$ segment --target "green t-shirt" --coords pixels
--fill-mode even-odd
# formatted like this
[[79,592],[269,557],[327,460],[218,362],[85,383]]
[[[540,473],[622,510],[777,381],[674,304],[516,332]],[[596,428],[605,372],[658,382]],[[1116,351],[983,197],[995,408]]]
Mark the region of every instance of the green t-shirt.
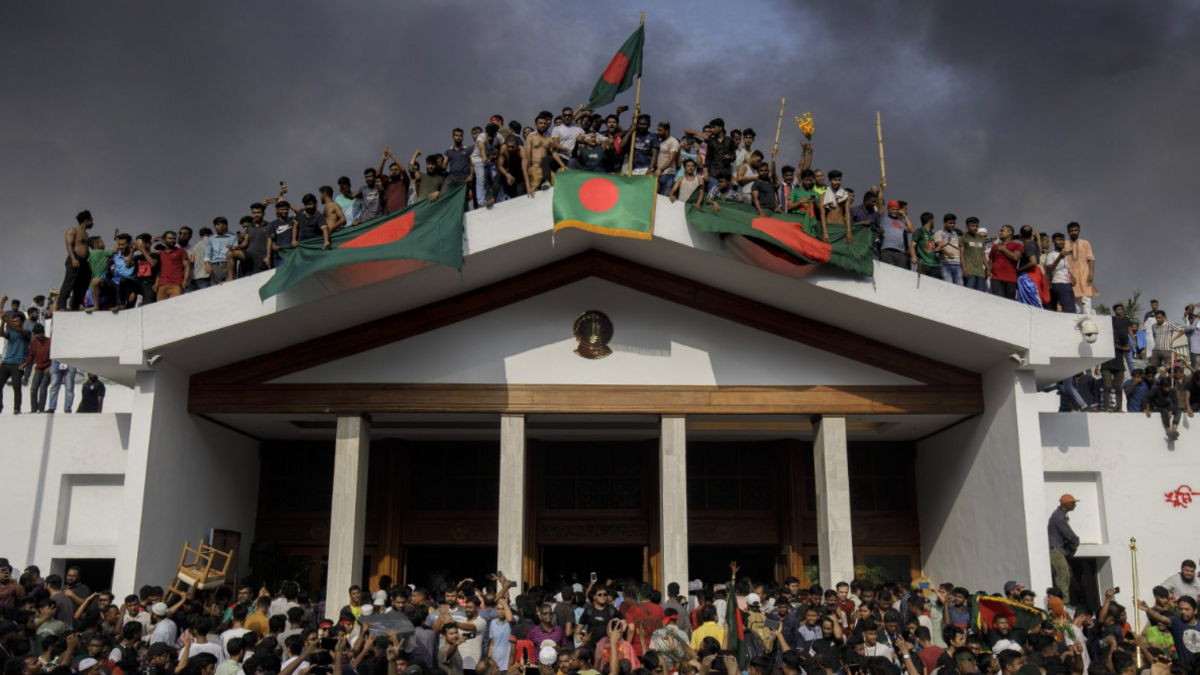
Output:
[[964,234],[960,236],[961,254],[964,275],[982,277],[986,276],[986,271],[984,254],[987,240],[986,236]]
[[912,241],[915,247],[918,263],[927,269],[932,268],[938,268],[940,265],[935,249],[934,242],[934,237],[935,233],[923,227],[916,230],[912,237]]
[[814,205],[820,202],[819,195],[816,190],[806,190],[802,187],[796,187],[791,190],[788,197],[789,204],[794,205],[798,204],[806,198],[809,198],[809,203],[806,208],[790,208],[789,212],[814,216],[816,213]]
[[94,249],[89,252],[88,263],[91,270],[92,278],[94,279],[107,277],[109,260],[114,253],[114,250],[100,250]]

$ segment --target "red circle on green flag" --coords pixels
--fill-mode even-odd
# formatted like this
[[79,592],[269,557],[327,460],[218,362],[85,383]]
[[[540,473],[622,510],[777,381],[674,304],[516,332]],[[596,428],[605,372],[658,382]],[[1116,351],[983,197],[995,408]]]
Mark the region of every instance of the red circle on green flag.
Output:
[[629,59],[625,54],[618,52],[603,73],[601,78],[607,83],[613,85],[618,85],[623,81],[629,65]]
[[581,185],[578,192],[578,199],[583,206],[593,212],[605,212],[611,210],[616,204],[619,198],[619,190],[613,182],[605,178],[596,177],[588,180]]

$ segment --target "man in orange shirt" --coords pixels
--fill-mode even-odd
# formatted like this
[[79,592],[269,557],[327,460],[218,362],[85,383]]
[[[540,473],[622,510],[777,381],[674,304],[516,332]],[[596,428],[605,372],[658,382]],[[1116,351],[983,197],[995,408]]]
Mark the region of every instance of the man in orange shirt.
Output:
[[1076,222],[1070,222],[1067,229],[1069,240],[1065,249],[1064,254],[1068,261],[1078,313],[1090,315],[1094,314],[1092,307],[1092,299],[1098,295],[1094,280],[1095,261],[1090,242],[1079,237],[1081,228],[1080,224]]
[[260,595],[256,600],[256,609],[252,614],[248,615],[244,623],[244,627],[256,633],[260,640],[268,634],[269,630],[269,622],[268,617],[269,609],[272,599],[269,595]]

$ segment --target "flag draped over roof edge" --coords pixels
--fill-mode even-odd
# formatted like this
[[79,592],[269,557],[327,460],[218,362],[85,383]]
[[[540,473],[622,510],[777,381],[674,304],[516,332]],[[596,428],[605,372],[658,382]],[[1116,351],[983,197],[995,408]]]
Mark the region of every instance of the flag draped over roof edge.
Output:
[[465,184],[442,193],[436,201],[423,200],[401,210],[377,218],[357,226],[344,228],[332,234],[330,250],[323,250],[323,237],[311,238],[294,247],[283,247],[284,263],[259,290],[260,299],[265,300],[284,291],[305,278],[318,272],[353,264],[394,260],[422,260],[452,267],[461,271],[463,264],[463,218],[465,210]]
[[554,231],[570,227],[606,235],[642,239],[652,239],[656,197],[657,178],[648,175],[624,176],[567,169],[557,172],[553,194]]
[[867,276],[873,276],[874,263],[873,254],[874,232],[867,226],[855,228],[853,239],[848,242],[846,227],[839,224],[828,224],[830,242],[823,241],[819,221],[810,216],[796,213],[780,213],[768,212],[764,218],[750,205],[734,201],[719,202],[720,212],[715,214],[713,207],[705,203],[699,208],[693,208],[690,204],[685,206],[687,222],[696,230],[707,232],[738,234],[780,249],[802,264],[827,263],[846,270]]
[[644,41],[644,24],[642,24],[625,42],[604,71],[594,87],[589,100],[585,107],[591,111],[613,102],[617,95],[629,89],[642,73],[642,60]]

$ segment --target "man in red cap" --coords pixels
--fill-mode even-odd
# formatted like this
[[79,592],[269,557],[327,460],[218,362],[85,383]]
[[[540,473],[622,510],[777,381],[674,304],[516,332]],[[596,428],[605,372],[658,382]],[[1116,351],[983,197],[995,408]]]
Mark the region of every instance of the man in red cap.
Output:
[[907,214],[907,208],[896,200],[887,201],[887,212],[879,220],[879,231],[881,235],[880,258],[882,262],[907,269],[909,268],[906,239],[915,230]]
[[1080,540],[1069,524],[1068,514],[1075,509],[1078,500],[1070,494],[1063,494],[1060,499],[1059,505],[1050,516],[1048,527],[1050,558],[1054,585],[1062,592],[1064,603],[1070,604],[1070,585],[1071,575],[1068,559],[1073,557],[1078,548]]

